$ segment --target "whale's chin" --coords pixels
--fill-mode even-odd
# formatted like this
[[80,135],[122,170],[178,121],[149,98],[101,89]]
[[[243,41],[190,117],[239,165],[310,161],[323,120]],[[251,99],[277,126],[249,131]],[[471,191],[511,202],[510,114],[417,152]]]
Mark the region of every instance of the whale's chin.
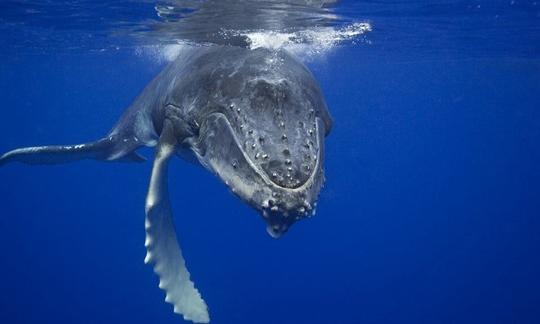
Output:
[[277,232],[269,225],[266,228],[268,235],[275,239],[279,239],[285,233]]
[[273,181],[267,173],[255,163],[247,151],[249,147],[241,143],[228,118],[223,113],[213,113],[202,123],[197,140],[195,140],[192,146],[197,158],[202,165],[220,178],[236,196],[258,211],[267,224],[267,233],[274,238],[280,238],[297,220],[314,215],[317,198],[324,181],[322,162],[324,157],[322,149],[324,132],[323,124],[319,119],[317,125],[318,140],[317,145],[322,148],[318,153],[316,166],[306,181],[299,186],[294,188],[283,187]]

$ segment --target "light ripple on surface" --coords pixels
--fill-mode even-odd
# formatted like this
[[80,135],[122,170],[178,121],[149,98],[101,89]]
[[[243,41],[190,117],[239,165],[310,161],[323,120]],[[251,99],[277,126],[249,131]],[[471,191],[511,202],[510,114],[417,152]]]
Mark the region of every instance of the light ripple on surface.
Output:
[[[171,48],[177,48],[176,44],[225,44],[256,47],[261,46],[277,47],[282,46],[311,55],[324,52],[338,44],[350,44],[365,39],[363,55],[379,58],[398,55],[404,59],[408,57],[413,59],[446,56],[479,57],[497,57],[504,56],[537,58],[540,52],[540,1],[473,0],[421,1],[376,1],[268,0],[166,0],[156,1],[144,0],[90,1],[0,0],[0,55],[12,55],[35,51],[105,51],[129,47],[166,48],[163,59],[171,56]],[[348,32],[357,33],[350,38]]]

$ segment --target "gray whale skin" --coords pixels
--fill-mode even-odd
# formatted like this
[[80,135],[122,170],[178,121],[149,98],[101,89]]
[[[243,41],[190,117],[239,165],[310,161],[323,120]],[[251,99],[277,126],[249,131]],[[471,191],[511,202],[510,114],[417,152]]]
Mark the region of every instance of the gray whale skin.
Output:
[[167,293],[165,300],[174,306],[174,312],[193,322],[206,323],[210,321],[207,305],[191,280],[177,241],[167,189],[167,164],[173,155],[198,163],[218,176],[234,194],[258,211],[266,223],[268,233],[276,239],[295,222],[314,213],[318,196],[323,184],[324,140],[332,124],[322,93],[315,79],[305,66],[284,50],[255,49],[227,46],[201,46],[185,50],[158,75],[133,102],[107,136],[96,141],[82,144],[17,148],[0,157],[0,167],[12,161],[33,164],[53,164],[85,159],[112,161],[141,162],[146,160],[135,151],[142,146],[155,146],[155,155],[145,207],[146,216],[145,221],[147,255],[144,262],[151,264],[159,278],[159,287]]

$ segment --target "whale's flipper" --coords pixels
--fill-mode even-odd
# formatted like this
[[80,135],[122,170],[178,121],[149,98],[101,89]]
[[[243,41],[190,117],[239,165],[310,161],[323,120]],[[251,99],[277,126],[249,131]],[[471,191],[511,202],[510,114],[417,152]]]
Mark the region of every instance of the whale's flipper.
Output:
[[10,151],[0,157],[0,166],[10,162],[19,162],[29,164],[56,164],[70,162],[85,159],[94,159],[108,161],[143,162],[146,159],[134,152],[141,144],[133,140],[122,139],[116,136],[110,136],[94,142],[72,145],[60,145],[32,147],[21,148]]
[[159,287],[167,292],[165,301],[173,305],[175,313],[182,314],[186,320],[190,320],[197,323],[209,323],[209,316],[207,306],[194,284],[190,279],[190,275],[186,267],[176,236],[168,194],[167,175],[167,165],[170,158],[176,151],[176,141],[170,123],[166,120],[157,148],[148,192],[146,200],[146,217],[145,222],[146,236],[145,245],[147,249],[147,255],[144,263],[152,263],[154,270],[159,277]]

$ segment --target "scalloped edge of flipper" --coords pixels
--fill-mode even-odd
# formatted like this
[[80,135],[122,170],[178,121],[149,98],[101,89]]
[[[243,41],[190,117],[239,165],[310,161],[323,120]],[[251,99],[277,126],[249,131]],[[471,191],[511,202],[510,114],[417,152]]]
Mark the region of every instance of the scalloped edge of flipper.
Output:
[[[170,217],[161,213],[158,207],[148,211],[148,215],[145,221],[146,234],[145,245],[147,252],[144,262],[153,266],[153,270],[159,278],[159,282],[158,287],[166,292],[165,302],[173,305],[174,313],[182,315],[185,320],[189,320],[198,323],[209,323],[210,320],[207,306],[200,293],[191,280],[189,271],[188,271],[174,232],[174,225]],[[154,216],[164,219],[161,220],[151,220]],[[153,215],[153,213],[159,213],[162,215]]]
[[153,265],[154,272],[159,276],[159,286],[166,294],[165,301],[173,305],[175,313],[183,315],[184,319],[199,323],[209,323],[210,319],[207,306],[201,295],[190,278],[190,274],[186,267],[177,238],[168,194],[167,175],[167,165],[170,157],[174,155],[174,146],[161,142],[164,137],[162,133],[154,162],[145,207],[146,216],[145,221],[145,230],[146,234],[145,245],[147,252],[145,263]]

